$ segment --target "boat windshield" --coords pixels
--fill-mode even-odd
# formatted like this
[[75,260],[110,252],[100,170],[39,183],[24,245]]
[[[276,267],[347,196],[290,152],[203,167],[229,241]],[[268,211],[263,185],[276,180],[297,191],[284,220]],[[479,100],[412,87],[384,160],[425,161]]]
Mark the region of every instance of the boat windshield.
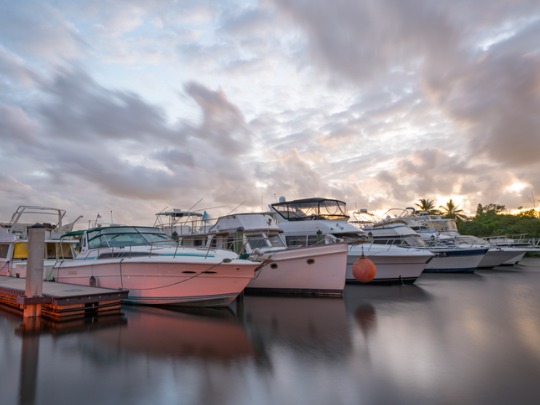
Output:
[[263,234],[249,234],[251,235],[246,235],[247,240],[250,245],[251,249],[261,248],[265,248],[269,246],[268,240],[267,240]]
[[268,238],[272,247],[286,247],[286,244],[283,238],[278,234],[270,234],[269,233]]
[[102,228],[88,231],[88,245],[90,249],[109,247],[132,246],[147,246],[159,244],[161,246],[176,246],[176,242],[159,229],[150,227],[112,227],[108,228]]
[[314,220],[342,220],[346,221],[350,218],[346,210],[346,203],[338,200],[318,198],[298,200],[276,203],[271,205],[274,210],[287,220],[291,221]]

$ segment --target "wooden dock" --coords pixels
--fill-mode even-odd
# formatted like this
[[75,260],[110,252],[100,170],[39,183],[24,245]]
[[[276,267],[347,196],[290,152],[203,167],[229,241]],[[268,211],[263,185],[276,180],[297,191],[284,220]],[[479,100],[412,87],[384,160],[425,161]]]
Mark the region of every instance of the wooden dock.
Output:
[[41,296],[33,297],[25,297],[26,279],[0,276],[0,303],[23,313],[27,306],[36,305],[41,305],[41,316],[48,319],[58,321],[84,317],[90,315],[113,314],[120,313],[122,300],[127,298],[128,290],[116,290],[94,287],[44,281]]

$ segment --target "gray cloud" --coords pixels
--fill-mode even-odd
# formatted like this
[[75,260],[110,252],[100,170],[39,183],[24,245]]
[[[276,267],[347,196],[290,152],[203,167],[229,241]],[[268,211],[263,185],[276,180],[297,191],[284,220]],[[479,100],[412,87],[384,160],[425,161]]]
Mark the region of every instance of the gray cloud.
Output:
[[[275,194],[293,198],[325,196],[346,200],[351,207],[384,208],[409,205],[418,199],[459,194],[473,210],[478,202],[524,205],[538,187],[539,109],[539,5],[537,1],[502,2],[457,0],[451,4],[422,0],[344,1],[276,0],[255,5],[232,2],[140,1],[120,5],[103,2],[19,2],[0,7],[0,153],[3,163],[0,209],[13,211],[11,204],[39,199],[50,204],[66,205],[88,211],[129,205],[136,212],[154,212],[166,205],[188,207],[203,197],[204,206],[225,206],[255,209]],[[514,181],[523,181],[522,191],[507,191]]]
[[[71,191],[76,183],[85,193],[95,190],[109,200],[114,196],[119,201],[133,199],[187,201],[189,205],[211,191],[209,203],[215,206],[214,199],[236,204],[240,195],[250,200],[253,186],[250,167],[245,165],[242,156],[250,150],[251,136],[240,110],[228,101],[223,91],[213,91],[198,83],[188,83],[185,88],[187,93],[201,110],[202,121],[196,125],[181,123],[173,127],[168,124],[160,109],[148,103],[137,94],[108,89],[100,85],[82,69],[58,69],[54,80],[42,82],[44,97],[36,110],[27,112],[17,107],[5,105],[0,108],[2,126],[3,150],[24,155],[25,162],[32,161],[34,165],[25,167],[18,174],[29,196],[45,186],[55,189],[62,187]],[[13,179],[5,182],[2,192],[9,192],[18,181]]]
[[80,48],[86,46],[84,41],[70,24],[66,22],[60,11],[48,3],[39,1],[29,1],[25,2],[3,2],[0,6],[0,37],[4,46],[16,54],[21,55],[33,62],[44,60],[57,63],[75,57],[80,54]]
[[[538,114],[540,97],[538,87],[540,74],[538,37],[539,33],[540,3],[533,1],[513,3],[482,1],[474,2],[458,1],[449,6],[424,0],[402,1],[393,0],[352,2],[342,1],[332,2],[299,0],[288,1],[274,0],[277,7],[306,33],[310,55],[332,76],[338,76],[359,87],[359,92],[364,94],[356,106],[350,105],[349,110],[328,121],[323,131],[349,142],[368,139],[379,144],[368,149],[381,149],[380,143],[392,139],[385,135],[399,128],[399,121],[414,119],[421,132],[418,144],[409,144],[408,158],[401,157],[399,174],[383,170],[375,177],[387,187],[393,199],[401,200],[431,193],[450,194],[473,190],[473,176],[482,176],[482,169],[510,170],[523,181],[538,184],[534,170],[516,170],[527,165],[531,169],[539,162],[540,132]],[[503,191],[499,198],[515,198],[505,193],[496,176],[484,176],[484,180],[475,184],[482,189],[470,194],[471,200],[484,195],[494,198],[490,190]],[[425,125],[428,121],[441,122],[440,118],[452,123],[436,138],[429,140],[424,134],[434,131]],[[395,96],[378,110],[369,105],[365,96],[389,93]],[[391,146],[398,159],[408,149]],[[385,160],[383,152],[371,156],[380,164]],[[398,78],[409,89],[400,95]],[[426,146],[448,147],[448,152],[432,148],[426,150]],[[424,110],[425,120],[420,119],[418,107]],[[512,175],[504,176],[506,184],[512,181]]]
[[314,57],[329,68],[334,73],[340,73],[355,81],[365,82],[372,78],[385,73],[394,66],[403,65],[415,69],[422,66],[427,55],[431,55],[432,63],[442,67],[452,58],[457,49],[454,29],[444,9],[437,3],[422,1],[412,1],[386,0],[374,2],[370,1],[337,1],[333,2],[300,0],[296,1],[274,0],[279,7],[306,30],[310,40],[310,49]]
[[224,153],[232,153],[236,154],[250,147],[250,134],[243,117],[239,109],[228,101],[224,93],[220,91],[210,91],[202,85],[192,82],[185,86],[186,93],[194,99],[203,112],[203,119],[200,128],[198,132],[198,136],[203,138],[208,142],[210,146],[215,146]]

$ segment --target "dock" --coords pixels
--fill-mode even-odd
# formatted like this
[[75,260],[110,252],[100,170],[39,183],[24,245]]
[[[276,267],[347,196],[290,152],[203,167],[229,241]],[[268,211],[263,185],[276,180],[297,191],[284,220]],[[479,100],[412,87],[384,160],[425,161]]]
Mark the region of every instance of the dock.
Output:
[[22,314],[27,306],[36,305],[41,305],[41,317],[55,321],[70,320],[91,315],[114,314],[120,313],[122,300],[127,298],[128,290],[117,290],[95,287],[43,281],[42,293],[40,296],[26,297],[26,279],[0,276],[0,304],[6,305]]

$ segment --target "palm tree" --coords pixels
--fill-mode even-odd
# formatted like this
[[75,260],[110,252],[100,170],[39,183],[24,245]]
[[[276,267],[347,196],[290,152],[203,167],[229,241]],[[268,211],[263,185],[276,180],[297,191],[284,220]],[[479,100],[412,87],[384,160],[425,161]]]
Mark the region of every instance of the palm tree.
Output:
[[454,203],[452,199],[450,199],[446,204],[445,206],[440,206],[445,217],[448,218],[454,219],[458,221],[462,221],[466,219],[466,215],[463,214],[463,210],[459,208],[459,206]]
[[419,208],[420,211],[424,211],[430,214],[438,214],[439,212],[440,211],[435,208],[435,204],[433,200],[420,198],[418,203],[414,204]]

